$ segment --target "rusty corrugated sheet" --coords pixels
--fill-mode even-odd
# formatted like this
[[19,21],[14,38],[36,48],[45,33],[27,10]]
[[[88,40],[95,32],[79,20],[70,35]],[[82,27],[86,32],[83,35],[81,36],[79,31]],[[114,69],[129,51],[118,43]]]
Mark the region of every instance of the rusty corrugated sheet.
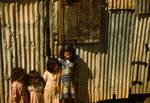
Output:
[[[135,26],[134,39],[132,60],[131,73],[131,80],[130,85],[132,86],[132,90],[131,92],[136,94],[141,93],[139,94],[146,93],[150,93],[150,83],[149,79],[150,71],[149,73],[150,65],[150,51],[147,51],[147,48],[150,48],[150,17],[136,17],[136,22]],[[139,81],[135,84],[134,83],[135,81]],[[141,85],[140,83],[141,81]]]
[[150,0],[136,0],[136,5],[137,5],[136,9],[137,13],[142,14],[150,14]]
[[[145,52],[145,43],[150,47],[150,16],[143,16],[135,15],[135,12],[128,10],[120,10],[128,8],[117,1],[119,6],[112,6],[112,10],[115,7],[119,9],[118,11],[105,11],[107,15],[106,14],[102,21],[103,25],[102,34],[100,34],[102,40],[101,43],[91,44],[75,44],[77,54],[79,57],[79,75],[77,80],[78,88],[77,92],[78,102],[90,103],[113,98],[113,94],[117,98],[128,98],[129,90],[131,87],[131,93],[150,93],[150,83],[147,79],[148,75],[149,56],[149,51]],[[32,69],[36,69],[42,74],[45,68],[45,59],[46,51],[45,42],[44,23],[46,10],[44,1],[35,1],[37,2],[19,3],[8,3],[4,4],[2,8],[2,12],[0,16],[1,20],[2,45],[3,61],[3,75],[0,77],[4,78],[3,85],[4,95],[0,94],[5,98],[1,98],[0,103],[10,103],[10,93],[11,87],[10,78],[10,74],[12,67],[19,66],[25,68],[28,72]],[[138,80],[142,81],[142,86],[132,84],[136,79],[136,71],[137,65],[134,66],[132,62],[139,61],[148,63],[147,67],[143,66],[140,66]],[[52,55],[57,57],[59,53],[61,47],[57,41],[53,42],[53,38],[49,38],[52,40],[50,42],[52,50]],[[102,52],[103,48],[107,49]],[[54,31],[57,31],[56,27]]]
[[34,2],[22,3],[18,2],[4,3],[2,8],[1,6],[2,13],[0,17],[1,19],[1,24],[2,44],[3,64],[4,88],[3,87],[4,93],[4,98],[0,100],[5,101],[2,103],[10,103],[11,97],[11,86],[10,77],[11,71],[13,67],[22,67],[27,70],[28,73],[31,70],[35,69],[40,72],[43,73],[45,68],[45,56],[46,58],[45,51],[45,36],[44,31],[45,13],[45,9],[44,5],[45,5],[44,1],[36,1]]
[[[137,16],[133,11],[113,11],[109,13],[109,22],[108,34],[104,34],[104,35],[108,35],[108,51],[106,54],[101,52],[97,53],[95,52],[100,49],[99,46],[91,45],[87,46],[85,45],[77,46],[77,53],[81,58],[82,62],[80,65],[80,69],[81,69],[79,77],[79,89],[78,93],[79,100],[77,101],[91,102],[89,103],[94,102],[101,100],[113,99],[113,94],[117,99],[122,98],[128,98],[129,92],[130,88],[131,89],[131,93],[142,93],[140,94],[146,93],[150,93],[149,88],[150,88],[149,81],[147,81],[148,76],[149,60],[149,54],[146,56],[144,48],[145,48],[145,44],[146,44],[150,45],[149,38],[149,25],[150,25],[149,21],[149,17],[144,17],[139,20],[138,14]],[[133,67],[133,62],[138,60],[140,59],[137,58],[141,58],[140,60],[142,60],[147,63],[147,67],[142,67],[139,71],[139,80],[142,81],[142,85],[140,87],[137,83],[134,87],[133,84],[134,80],[135,82],[136,71],[136,67],[137,66]],[[94,48],[96,49],[92,50],[88,48]],[[133,72],[133,68],[135,68],[134,70]],[[84,87],[89,86],[86,88]],[[138,59],[133,59],[136,58]]]
[[109,16],[109,20],[108,36],[108,53],[106,54],[101,54],[100,61],[101,59],[100,66],[100,70],[102,71],[100,75],[101,90],[100,91],[101,94],[99,94],[100,98],[100,100],[112,99],[114,94],[115,96],[116,94],[116,98],[126,98],[128,97],[129,89],[129,75],[130,69],[131,53],[132,47],[131,49],[133,33],[134,28],[135,16],[133,12],[127,11],[119,11],[117,12],[110,12]]
[[112,10],[117,9],[135,9],[135,1],[137,0],[108,0],[109,9],[114,9]]
[[[106,67],[104,75],[107,76],[105,77],[106,79],[107,77],[105,87],[107,89],[103,91],[105,96],[104,99],[111,98],[112,98],[113,94],[116,95],[116,98],[126,98],[128,97],[129,79],[130,66],[131,56],[132,46],[131,48],[132,42],[133,33],[134,27],[135,17],[134,12],[130,11],[121,11],[113,12],[113,10],[110,14],[109,19],[109,25],[108,38],[109,36],[108,42],[109,42],[107,62],[108,67]],[[108,92],[105,92],[106,91]]]

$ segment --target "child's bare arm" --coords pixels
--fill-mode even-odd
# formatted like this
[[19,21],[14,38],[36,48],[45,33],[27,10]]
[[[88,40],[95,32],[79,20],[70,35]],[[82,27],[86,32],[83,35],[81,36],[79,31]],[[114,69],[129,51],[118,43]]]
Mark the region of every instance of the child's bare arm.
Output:
[[60,84],[61,72],[62,72],[60,67],[57,74],[57,78],[56,87],[58,91],[60,88]]
[[16,87],[12,87],[12,103],[18,103],[19,95],[18,91]]

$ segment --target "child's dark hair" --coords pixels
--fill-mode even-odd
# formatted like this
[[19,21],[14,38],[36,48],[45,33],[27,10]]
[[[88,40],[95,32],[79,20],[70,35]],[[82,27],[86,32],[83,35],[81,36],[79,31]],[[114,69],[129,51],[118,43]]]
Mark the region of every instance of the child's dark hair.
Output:
[[56,72],[54,70],[55,65],[59,65],[59,62],[56,58],[52,57],[48,59],[47,64],[47,70],[52,73]]
[[12,82],[15,81],[23,81],[21,80],[25,78],[21,78],[20,80],[21,75],[25,74],[25,70],[24,69],[20,67],[15,67],[17,68],[13,68],[11,74],[11,78]]
[[40,76],[40,75],[37,71],[33,70],[29,72],[29,78],[39,78]]
[[45,81],[44,80],[41,76],[40,73],[34,70],[33,70],[29,72],[29,85],[32,85],[31,80],[31,79],[35,78],[33,79],[39,79],[39,83],[42,82],[44,84]]
[[66,44],[64,45],[63,45],[61,50],[60,51],[60,58],[64,59],[65,57],[64,58],[64,54],[67,50],[67,52],[71,52],[72,53],[71,60],[73,63],[75,61],[75,57],[76,55],[74,47],[73,48],[72,44]]

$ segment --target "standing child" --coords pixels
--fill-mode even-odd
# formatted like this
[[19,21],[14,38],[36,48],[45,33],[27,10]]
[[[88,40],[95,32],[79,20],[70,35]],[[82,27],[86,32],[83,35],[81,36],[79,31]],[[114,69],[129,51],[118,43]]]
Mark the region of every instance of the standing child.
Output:
[[34,71],[30,71],[29,74],[29,84],[28,89],[30,93],[30,103],[44,103],[43,95],[44,91],[44,84],[41,80],[42,77],[41,77],[39,73],[33,70]]
[[20,68],[14,68],[12,71],[11,77],[12,81],[12,92],[11,90],[12,94],[11,92],[12,99],[12,103],[29,103],[29,95],[27,90],[27,86],[25,84],[25,77],[26,73],[25,73],[24,69]]
[[44,103],[58,103],[59,101],[58,94],[58,90],[57,90],[59,86],[59,74],[60,76],[59,70],[60,72],[59,67],[59,63],[57,59],[55,58],[50,58],[47,63],[47,69],[44,73],[43,77],[46,82],[46,85],[44,91]]
[[58,59],[60,64],[61,64],[62,68],[61,73],[61,95],[60,99],[62,100],[62,103],[71,103],[75,101],[75,89],[74,76],[76,72],[77,68],[76,67],[77,62],[76,64],[76,59],[75,50],[72,45],[66,45],[61,49],[60,54],[60,58]]

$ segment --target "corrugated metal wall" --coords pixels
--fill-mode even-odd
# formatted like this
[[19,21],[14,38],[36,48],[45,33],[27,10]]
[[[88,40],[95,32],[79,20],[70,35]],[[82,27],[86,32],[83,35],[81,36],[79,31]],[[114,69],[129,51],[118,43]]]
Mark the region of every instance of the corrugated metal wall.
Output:
[[[132,49],[134,32],[135,16],[133,12],[131,11],[116,11],[112,12],[109,12],[108,33],[103,35],[107,35],[108,40],[107,38],[108,45],[107,52],[102,53],[97,51],[101,51],[101,48],[99,44],[80,45],[78,49],[77,48],[77,53],[84,62],[84,63],[81,62],[80,68],[81,70],[79,78],[79,89],[81,102],[89,99],[90,103],[95,102],[101,100],[112,99],[114,94],[115,96],[116,94],[116,98],[128,98],[129,90],[130,71],[132,54]],[[88,95],[83,93],[87,93],[85,88],[88,84],[87,92],[88,90]],[[105,46],[107,45],[103,44],[101,45]],[[106,23],[106,19],[105,22],[103,23]]]
[[136,3],[137,7],[136,8],[138,13],[141,14],[150,14],[150,0],[136,0]]
[[[142,83],[141,85],[137,83],[136,85],[132,85],[132,93],[150,93],[150,62],[150,51],[147,51],[148,48],[150,48],[150,15],[149,17],[143,16],[141,17],[137,16],[136,19],[134,35],[133,44],[132,58],[131,75],[131,80],[130,83],[135,84],[131,82],[132,81],[137,81]],[[139,65],[139,66],[137,65],[138,63]]]
[[0,14],[1,22],[1,26],[2,46],[3,64],[3,68],[1,68],[3,71],[3,75],[2,75],[4,80],[2,89],[4,90],[4,94],[0,100],[3,100],[2,103],[10,103],[10,93],[11,87],[10,76],[12,67],[21,67],[25,68],[28,72],[31,70],[35,69],[43,74],[45,66],[46,50],[45,41],[46,36],[44,32],[45,14],[46,10],[44,1],[37,1],[29,2],[31,1],[28,2],[19,2],[3,3],[1,9],[1,16]]
[[[147,15],[138,15],[131,8],[126,9],[126,5],[123,9],[120,8],[105,10],[104,14],[105,16],[102,20],[102,34],[99,35],[102,37],[100,43],[88,44],[75,44],[77,54],[79,57],[79,68],[80,70],[77,81],[78,81],[78,102],[89,103],[95,102],[101,100],[112,99],[113,95],[117,98],[128,98],[129,90],[131,87],[131,93],[150,93],[150,82],[148,78],[150,74],[148,71],[150,61],[150,51],[146,51],[146,43],[148,49],[150,46],[150,17]],[[1,24],[2,48],[2,56],[3,61],[0,78],[1,80],[1,90],[0,99],[0,103],[10,103],[10,74],[12,67],[19,66],[23,67],[28,71],[32,69],[35,69],[42,73],[43,73],[45,67],[46,55],[46,34],[44,29],[47,24],[45,25],[46,16],[47,16],[46,10],[48,10],[45,5],[45,1],[40,1],[36,0],[33,2],[19,2],[5,3],[1,8],[1,12],[0,16],[1,20]],[[50,38],[50,44],[52,51],[52,55],[57,56],[60,48],[56,40],[53,44],[53,38]],[[136,66],[137,61],[147,63],[147,66],[141,65],[139,66],[138,81],[141,81],[142,85],[133,85],[136,79],[137,71],[137,64]],[[117,7],[121,7],[122,2],[118,3]],[[50,22],[49,26],[54,23]],[[53,14],[49,10],[50,15]],[[51,33],[50,37],[53,37]]]
[[[111,10],[116,9],[135,9],[135,4],[136,0],[123,0],[125,1],[121,0],[106,0],[108,1],[109,9],[113,9]],[[141,1],[143,0],[139,0],[137,1]]]

